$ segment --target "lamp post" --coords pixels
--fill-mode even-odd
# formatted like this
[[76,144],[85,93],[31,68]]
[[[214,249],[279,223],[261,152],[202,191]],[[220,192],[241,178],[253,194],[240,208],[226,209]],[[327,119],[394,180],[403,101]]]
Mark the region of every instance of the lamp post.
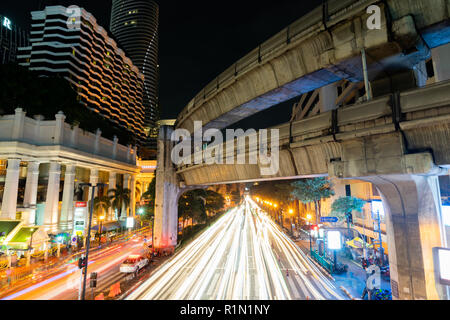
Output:
[[105,216],[103,215],[99,217],[100,224],[99,229],[99,245],[101,245],[101,240],[102,228],[102,224],[105,218]]
[[[312,251],[312,241],[311,237],[312,239],[311,232],[313,231],[309,230],[309,236],[310,252],[311,255]],[[308,224],[309,226],[309,222],[311,219],[312,218],[310,214],[308,214],[306,220],[307,218]]]
[[95,188],[104,187],[108,184],[98,183],[94,186],[90,183],[82,183],[78,186],[81,188],[86,187],[92,187],[91,200],[91,202],[89,216],[88,230],[87,234],[86,243],[85,264],[84,268],[85,268],[84,272],[82,289],[81,300],[85,300],[85,294],[87,275],[88,265],[88,261],[90,245],[90,239],[91,227],[93,212],[94,204]]
[[293,233],[293,216],[292,218],[293,213],[293,209],[289,209],[289,211],[288,211],[290,216],[291,224],[291,233]]

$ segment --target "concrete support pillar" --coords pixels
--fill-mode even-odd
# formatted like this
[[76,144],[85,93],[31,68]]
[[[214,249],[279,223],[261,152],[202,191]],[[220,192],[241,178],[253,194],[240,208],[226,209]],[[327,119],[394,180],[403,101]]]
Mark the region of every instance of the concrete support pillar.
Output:
[[442,219],[442,212],[438,180],[436,176],[414,175],[403,174],[399,175],[376,176],[365,180],[372,182],[380,190],[386,215],[387,233],[392,293],[394,299],[408,300],[424,299],[428,300],[441,299],[446,299],[444,289],[440,284],[435,271],[433,259],[433,248],[446,246],[445,234]]
[[29,221],[25,222],[31,225],[35,225],[35,215],[37,200],[37,194],[39,174],[39,162],[28,162],[27,175],[24,196],[24,207],[30,208]]
[[8,159],[7,171],[5,180],[5,184],[2,203],[0,219],[16,219],[17,198],[18,194],[19,173],[20,165],[20,159]]
[[44,222],[45,230],[51,233],[56,233],[58,225],[58,213],[59,195],[60,181],[61,167],[60,163],[55,162],[51,162],[50,165],[48,181],[46,200],[44,212]]
[[[109,175],[108,191],[116,188],[116,172],[110,172]],[[114,212],[114,209],[110,207],[108,210],[108,221],[116,220],[115,219]]]
[[171,155],[173,144],[171,137],[173,130],[173,126],[161,126],[157,143],[158,150],[157,157],[158,165],[156,171],[156,186],[154,240],[154,247],[158,250],[168,248],[173,248],[177,245],[178,223],[178,207],[177,202],[181,191],[174,166],[171,160]]
[[74,204],[73,206],[75,179],[75,172],[76,166],[72,164],[68,164],[66,167],[64,181],[64,185],[62,202],[60,224],[60,229],[64,231],[71,229],[73,220],[73,210]]
[[130,180],[130,216],[135,217],[135,213],[136,201],[135,197],[136,187],[136,177],[135,175],[131,175]]
[[[92,196],[93,185],[94,186],[96,186],[99,180],[99,173],[98,169],[91,169],[90,172],[90,181],[89,181],[92,186],[89,190],[88,197],[88,201],[90,201]],[[95,187],[94,198],[98,196],[98,189],[96,188]]]
[[320,89],[319,98],[320,96],[319,104],[320,102],[320,112],[323,113],[337,108],[335,104],[338,96],[337,87],[336,83],[333,83],[328,85],[321,88]]
[[450,43],[445,45],[435,48],[431,50],[435,77],[436,82],[445,81],[450,79]]

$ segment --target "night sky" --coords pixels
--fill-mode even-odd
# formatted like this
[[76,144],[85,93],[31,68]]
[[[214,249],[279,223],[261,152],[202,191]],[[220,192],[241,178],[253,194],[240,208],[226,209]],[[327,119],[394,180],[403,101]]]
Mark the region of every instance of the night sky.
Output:
[[[184,106],[209,82],[244,55],[300,17],[322,3],[322,0],[274,0],[269,2],[249,0],[207,1],[190,1],[156,0],[160,6],[160,43],[159,47],[160,73],[160,96],[161,118],[175,118]],[[29,30],[30,11],[38,9],[41,0],[2,0],[0,4],[0,13]],[[111,0],[59,0],[62,5],[77,5],[83,7],[95,16],[100,25],[109,30]],[[263,121],[266,126],[289,119],[292,101],[262,112],[255,118],[241,124],[244,127],[250,127],[253,121]]]

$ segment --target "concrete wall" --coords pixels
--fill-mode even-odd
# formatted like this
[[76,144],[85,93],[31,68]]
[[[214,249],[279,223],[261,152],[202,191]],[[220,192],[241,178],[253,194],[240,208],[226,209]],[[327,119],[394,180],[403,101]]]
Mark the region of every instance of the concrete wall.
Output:
[[85,152],[131,164],[136,164],[136,150],[128,146],[118,144],[118,141],[112,141],[100,136],[101,132],[96,134],[82,130],[77,126],[73,127],[69,124],[64,122],[65,118],[63,114],[56,115],[56,120],[37,120],[27,117],[25,112],[20,109],[16,109],[16,113],[13,115],[0,116],[0,142],[22,142],[38,146],[48,146],[59,145],[79,150]]

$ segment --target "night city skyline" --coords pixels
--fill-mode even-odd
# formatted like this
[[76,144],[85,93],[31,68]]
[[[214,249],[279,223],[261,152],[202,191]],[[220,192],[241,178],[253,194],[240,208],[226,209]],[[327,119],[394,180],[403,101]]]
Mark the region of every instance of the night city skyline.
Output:
[[[180,319],[226,319],[365,318],[373,315],[383,320],[393,317],[387,301],[426,301],[431,318],[437,313],[432,301],[450,301],[450,0],[281,0],[277,1],[73,0],[10,0],[0,3],[0,304],[23,318],[23,309],[6,301],[50,301],[56,305],[28,307],[35,315],[117,318],[116,307],[128,317]],[[390,304],[403,317],[423,303],[406,305]],[[62,312],[52,309],[63,300],[74,302]],[[92,313],[82,303],[93,303]],[[101,300],[114,301],[102,308]]]
[[[284,0],[266,3],[263,7],[261,1],[228,1],[222,4],[218,3],[212,4],[208,1],[196,1],[187,3],[182,0],[157,1],[160,6],[160,46],[159,50],[160,70],[160,106],[162,119],[171,119],[176,117],[179,112],[200,89],[235,61],[243,56],[262,42],[301,16],[320,4],[320,0],[295,2]],[[109,31],[111,0],[82,0],[76,1],[56,0],[62,5],[78,5],[84,8],[95,16],[101,26]],[[2,3],[1,8],[5,15],[13,17],[25,28],[29,28],[30,18],[29,11],[38,9],[40,0],[22,0],[14,2],[10,1]],[[174,86],[177,93],[173,94]],[[205,23],[210,27],[204,28]]]

